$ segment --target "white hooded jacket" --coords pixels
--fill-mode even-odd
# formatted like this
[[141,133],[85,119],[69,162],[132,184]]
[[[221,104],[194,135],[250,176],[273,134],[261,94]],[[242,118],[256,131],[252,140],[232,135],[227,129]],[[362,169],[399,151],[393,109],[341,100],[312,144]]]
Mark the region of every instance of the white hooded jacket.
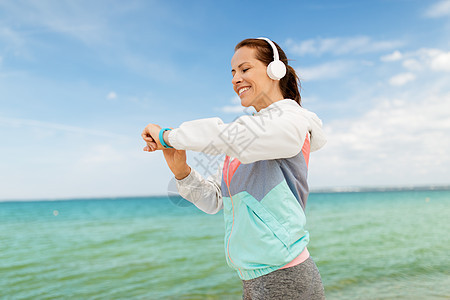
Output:
[[[230,123],[225,123],[219,118],[213,118],[201,119],[182,123],[179,128],[173,129],[168,136],[169,143],[176,149],[190,150],[213,155],[225,154],[238,159],[242,164],[246,164],[258,161],[293,157],[302,151],[302,146],[306,138],[310,138],[310,152],[316,151],[326,143],[326,138],[322,128],[322,121],[313,113],[303,108],[296,102],[290,99],[284,99],[273,103],[253,115],[245,115]],[[177,180],[177,187],[181,196],[190,201],[205,213],[215,214],[223,208],[221,187],[222,171],[223,162],[219,167],[215,175],[205,179],[193,168],[188,176],[181,180]]]

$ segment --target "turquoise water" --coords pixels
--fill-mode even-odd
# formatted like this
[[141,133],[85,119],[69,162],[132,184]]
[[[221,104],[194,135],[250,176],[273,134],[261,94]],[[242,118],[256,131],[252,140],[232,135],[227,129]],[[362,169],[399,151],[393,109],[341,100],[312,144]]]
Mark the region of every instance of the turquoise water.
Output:
[[[223,214],[208,215],[183,202],[176,204],[167,197],[25,202],[0,202],[0,299],[241,299],[242,285],[236,273],[226,265],[223,247]],[[450,299],[450,237],[450,191],[418,191],[414,192],[312,193],[307,204],[308,229],[311,235],[309,250],[321,273],[328,299]]]

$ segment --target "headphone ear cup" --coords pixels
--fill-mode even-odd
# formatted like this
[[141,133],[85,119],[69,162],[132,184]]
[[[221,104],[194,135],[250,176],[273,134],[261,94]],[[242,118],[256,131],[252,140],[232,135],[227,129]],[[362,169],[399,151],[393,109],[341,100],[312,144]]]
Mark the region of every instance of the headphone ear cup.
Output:
[[286,68],[285,64],[281,61],[279,60],[275,60],[277,61],[272,61],[267,67],[267,73],[270,78],[274,80],[279,80],[285,76],[286,74]]

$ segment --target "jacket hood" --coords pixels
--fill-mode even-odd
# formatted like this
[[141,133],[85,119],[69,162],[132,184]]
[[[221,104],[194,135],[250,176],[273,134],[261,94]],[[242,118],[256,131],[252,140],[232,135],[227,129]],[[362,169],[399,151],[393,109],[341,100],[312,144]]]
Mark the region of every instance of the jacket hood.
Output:
[[310,139],[310,150],[311,152],[316,151],[323,147],[326,143],[326,138],[325,134],[323,130],[322,123],[321,119],[314,113],[303,108],[301,108],[302,111],[304,116],[308,119],[310,126],[310,132],[309,130],[311,136]]
[[277,101],[265,108],[260,110],[258,113],[261,113],[268,110],[273,109],[277,109],[278,106],[282,110],[285,105],[291,106],[296,109],[300,109],[302,114],[307,120],[309,124],[310,142],[310,152],[316,151],[323,147],[326,143],[327,139],[325,134],[323,130],[322,123],[321,119],[314,113],[302,107],[295,101],[291,99],[282,99],[284,100]]

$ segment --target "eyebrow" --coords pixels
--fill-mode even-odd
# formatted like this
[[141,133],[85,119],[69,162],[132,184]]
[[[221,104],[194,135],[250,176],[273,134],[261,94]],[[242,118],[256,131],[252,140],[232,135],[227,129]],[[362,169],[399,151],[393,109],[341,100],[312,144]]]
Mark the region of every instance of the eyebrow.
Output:
[[[243,65],[247,63],[250,63],[248,62],[244,62],[242,63],[237,67],[239,68]],[[236,70],[232,69],[231,72],[235,71]]]

